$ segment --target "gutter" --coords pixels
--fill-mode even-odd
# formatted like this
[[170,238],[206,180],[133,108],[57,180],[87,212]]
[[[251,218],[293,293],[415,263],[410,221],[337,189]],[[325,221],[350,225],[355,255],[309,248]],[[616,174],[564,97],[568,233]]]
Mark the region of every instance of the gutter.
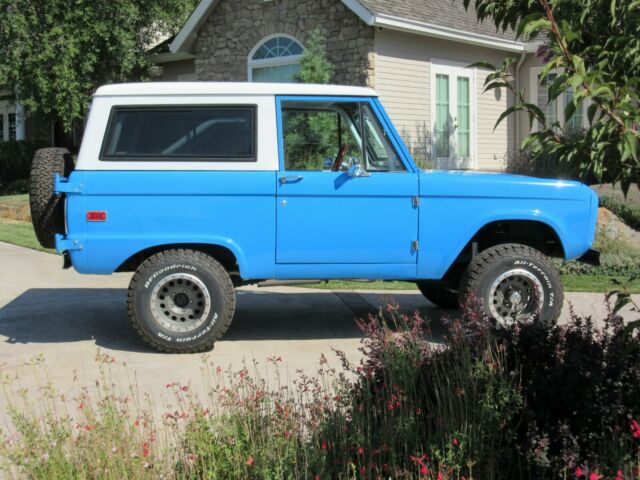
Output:
[[521,42],[487,35],[468,32],[457,29],[434,24],[416,21],[390,15],[372,13],[357,0],[341,0],[344,5],[352,11],[364,22],[369,26],[385,28],[451,40],[469,44],[483,46],[495,49],[514,52],[523,52],[526,48],[526,44]]
[[[514,75],[516,92],[520,90],[519,72],[526,58],[527,53],[526,49],[521,52],[519,61],[516,65]],[[520,112],[516,112],[515,121],[514,150],[515,155],[519,147],[520,121]]]

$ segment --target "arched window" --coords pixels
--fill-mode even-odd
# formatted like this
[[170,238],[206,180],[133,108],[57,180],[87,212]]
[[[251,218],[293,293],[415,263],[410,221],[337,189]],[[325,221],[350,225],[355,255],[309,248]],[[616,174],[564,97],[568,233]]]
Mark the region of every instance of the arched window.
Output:
[[296,81],[295,76],[298,72],[300,68],[299,62],[304,50],[303,46],[295,38],[282,34],[277,34],[265,38],[256,45],[249,55],[248,60],[248,75],[249,81],[256,82],[286,82],[291,83]]

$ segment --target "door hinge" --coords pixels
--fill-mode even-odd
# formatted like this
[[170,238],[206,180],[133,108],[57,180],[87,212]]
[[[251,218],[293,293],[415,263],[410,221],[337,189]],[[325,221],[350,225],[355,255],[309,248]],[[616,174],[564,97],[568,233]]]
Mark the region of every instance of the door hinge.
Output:
[[412,197],[412,205],[415,209],[416,208],[420,205],[420,198],[416,196]]
[[55,246],[57,253],[61,254],[66,251],[83,250],[83,245],[80,240],[71,238],[66,236],[62,234],[55,234]]
[[411,247],[412,251],[418,251],[419,247],[419,241],[417,240],[413,240],[411,243]]
[[61,177],[59,174],[55,174],[54,181],[54,191],[56,194],[67,193],[83,193],[84,187],[82,183],[78,183],[70,182],[68,178]]

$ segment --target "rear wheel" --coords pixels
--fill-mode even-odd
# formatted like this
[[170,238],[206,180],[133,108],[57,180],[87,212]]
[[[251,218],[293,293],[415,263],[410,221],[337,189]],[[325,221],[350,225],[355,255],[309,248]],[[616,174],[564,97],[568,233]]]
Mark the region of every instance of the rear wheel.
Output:
[[420,281],[416,283],[423,296],[432,303],[441,308],[446,309],[455,309],[459,308],[458,291],[453,284],[448,282],[428,281]]
[[518,322],[529,322],[534,321],[553,322],[559,317],[563,302],[563,287],[557,270],[546,256],[534,248],[519,244],[501,244],[482,251],[470,263],[461,281],[461,288],[459,294],[461,305],[471,296],[481,300],[486,314],[491,317],[500,325],[504,326]]
[[232,320],[235,308],[235,292],[229,275],[219,262],[204,253],[192,250],[176,249],[159,253],[151,257],[141,264],[132,278],[128,294],[128,313],[133,326],[144,341],[159,351],[171,353],[192,353],[210,350],[214,344],[227,330]]

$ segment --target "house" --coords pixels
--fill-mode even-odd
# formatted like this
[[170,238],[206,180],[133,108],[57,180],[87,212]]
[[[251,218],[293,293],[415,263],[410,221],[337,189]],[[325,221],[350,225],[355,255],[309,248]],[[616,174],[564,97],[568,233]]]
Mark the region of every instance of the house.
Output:
[[14,96],[11,91],[0,89],[0,142],[15,140],[22,140],[26,138],[26,130],[24,110],[23,106],[15,102]]
[[[516,41],[513,31],[499,32],[493,24],[478,22],[473,8],[466,12],[460,0],[202,0],[181,30],[153,60],[162,68],[163,80],[268,81],[293,81],[310,31],[319,28],[326,40],[328,57],[336,66],[334,83],[370,86],[377,90],[388,112],[416,159],[439,168],[468,168],[486,170],[501,170],[516,151],[520,141],[530,130],[528,118],[511,116],[494,130],[497,119],[514,99],[505,91],[483,92],[483,83],[489,71],[482,68],[469,68],[470,64],[480,61],[498,64],[511,55],[518,59],[514,71],[519,88],[525,88],[530,101],[537,103],[555,118],[562,118],[563,99],[547,106],[547,85],[538,86],[538,75],[542,65],[535,53],[538,45]],[[582,111],[575,115],[580,124]]]

